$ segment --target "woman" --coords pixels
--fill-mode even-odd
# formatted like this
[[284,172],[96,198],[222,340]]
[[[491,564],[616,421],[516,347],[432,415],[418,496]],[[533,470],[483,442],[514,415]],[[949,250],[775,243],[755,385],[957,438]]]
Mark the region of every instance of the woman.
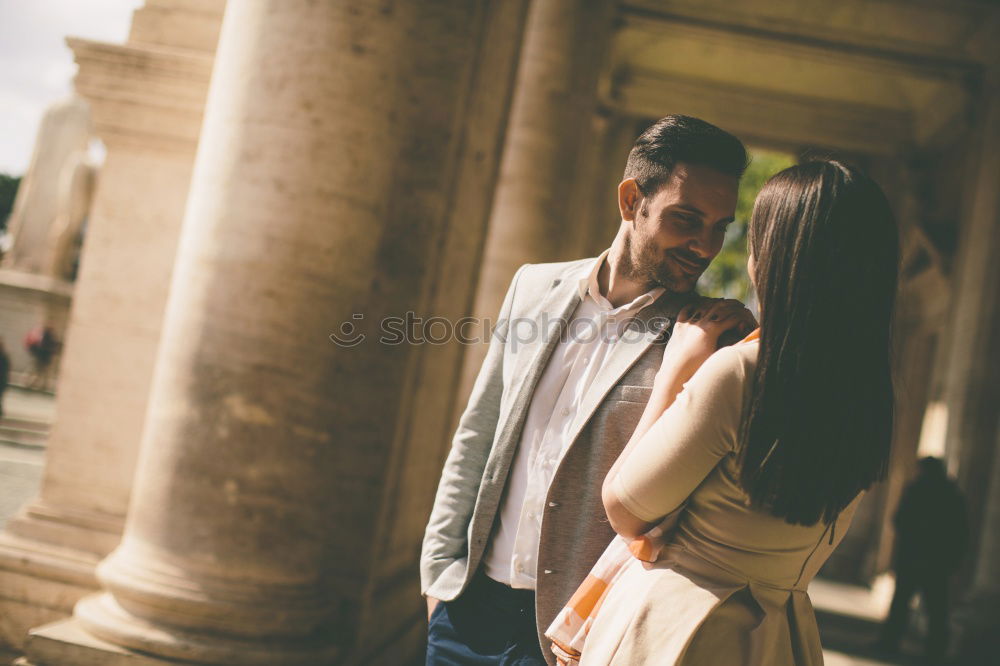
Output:
[[705,301],[688,307],[678,317],[645,412],[631,440],[604,481],[603,500],[611,525],[622,538],[637,539],[670,515],[678,517],[654,563],[631,557],[594,611],[580,659],[581,666],[612,664],[763,665],[822,664],[822,650],[806,586],[844,535],[862,493],[885,474],[889,453],[893,406],[890,370],[890,327],[897,281],[898,237],[890,207],[878,186],[858,171],[833,160],[796,165],[772,177],[759,193],[750,222],[748,270],[760,301],[761,326],[737,344],[717,350],[719,336],[737,322],[741,314],[726,301]]

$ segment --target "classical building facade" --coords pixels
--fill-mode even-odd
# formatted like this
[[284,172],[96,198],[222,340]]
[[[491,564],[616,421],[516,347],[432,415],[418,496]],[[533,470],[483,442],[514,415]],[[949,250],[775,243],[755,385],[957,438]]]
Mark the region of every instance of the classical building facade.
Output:
[[403,664],[420,654],[426,623],[415,563],[442,462],[484,349],[456,344],[389,344],[379,340],[379,322],[410,313],[455,321],[467,315],[494,318],[511,274],[522,263],[592,256],[612,242],[618,223],[614,194],[629,147],[643,125],[670,112],[696,115],[731,130],[752,145],[795,153],[836,152],[866,166],[884,185],[898,213],[904,250],[896,348],[899,398],[895,456],[889,480],[871,495],[826,573],[862,584],[886,567],[891,549],[889,518],[921,447],[942,451],[970,499],[975,540],[965,576],[958,649],[971,653],[991,646],[1000,600],[1000,349],[1000,194],[1000,14],[992,3],[885,0],[732,3],[721,0],[441,0],[401,3],[282,0],[146,0],[124,46],[69,40],[80,66],[75,88],[91,105],[97,134],[108,147],[76,285],[43,488],[0,536],[0,639],[24,653],[20,664]]

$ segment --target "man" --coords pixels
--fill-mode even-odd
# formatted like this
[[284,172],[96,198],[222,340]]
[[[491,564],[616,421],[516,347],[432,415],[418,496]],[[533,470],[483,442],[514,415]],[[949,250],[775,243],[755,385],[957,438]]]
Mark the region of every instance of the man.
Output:
[[907,627],[911,602],[914,595],[919,593],[928,619],[928,629],[925,639],[925,661],[930,664],[941,664],[945,659],[949,644],[948,595],[950,579],[957,571],[967,550],[969,537],[966,505],[964,497],[957,484],[949,478],[942,460],[934,457],[924,457],[919,460],[917,478],[905,488],[893,521],[896,533],[893,567],[896,577],[896,586],[889,614],[881,629],[877,649],[892,654],[898,653],[900,642]]
[[[748,163],[745,149],[737,138],[699,119],[668,115],[646,130],[632,147],[618,192],[621,221],[612,245],[598,257],[560,263],[526,264],[518,269],[507,292],[490,345],[451,445],[425,535],[420,564],[422,593],[429,599],[428,664],[555,664],[543,632],[613,538],[600,498],[603,479],[633,432],[650,395],[653,378],[661,364],[665,337],[680,308],[697,297],[694,284],[722,246],[727,225],[734,219],[739,179]],[[750,320],[736,335],[746,334],[753,326]]]
[[5,346],[3,340],[0,338],[0,419],[3,419],[3,396],[9,386],[9,382],[11,362]]

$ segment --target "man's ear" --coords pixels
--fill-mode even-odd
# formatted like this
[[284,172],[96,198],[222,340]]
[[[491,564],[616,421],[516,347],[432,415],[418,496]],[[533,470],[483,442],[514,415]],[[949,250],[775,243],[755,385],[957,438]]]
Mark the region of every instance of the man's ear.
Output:
[[618,200],[620,212],[622,220],[629,221],[633,221],[637,214],[642,197],[642,194],[634,178],[627,178],[620,183],[618,187]]

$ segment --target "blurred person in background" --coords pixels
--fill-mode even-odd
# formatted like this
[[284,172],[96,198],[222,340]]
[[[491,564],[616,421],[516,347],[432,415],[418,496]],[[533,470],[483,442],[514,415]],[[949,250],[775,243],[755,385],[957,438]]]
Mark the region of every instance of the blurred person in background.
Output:
[[24,344],[34,363],[33,374],[27,384],[28,389],[48,390],[49,380],[53,365],[53,359],[60,346],[54,331],[50,325],[46,324],[37,326],[29,331],[25,337]]
[[927,618],[927,633],[925,637],[925,657],[928,664],[941,664],[948,650],[949,628],[948,588],[950,579],[957,570],[967,550],[969,537],[965,499],[956,483],[948,477],[942,459],[924,456],[919,462],[917,477],[905,488],[893,521],[896,533],[893,567],[896,578],[895,590],[888,617],[882,627],[876,648],[887,653],[896,653],[908,624],[911,602],[918,593]]
[[0,419],[2,419],[4,414],[3,403],[3,397],[9,383],[9,375],[11,362],[2,338],[0,338]]

